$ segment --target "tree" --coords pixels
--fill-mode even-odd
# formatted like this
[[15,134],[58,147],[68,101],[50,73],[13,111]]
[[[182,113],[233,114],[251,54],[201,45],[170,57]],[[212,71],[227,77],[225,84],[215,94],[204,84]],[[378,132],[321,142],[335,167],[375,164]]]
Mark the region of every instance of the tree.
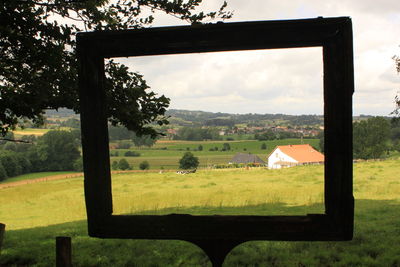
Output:
[[18,162],[17,153],[10,151],[3,151],[0,155],[0,162],[3,166],[5,170],[6,174],[6,177],[11,177],[16,176],[22,174],[22,169]]
[[[95,31],[148,27],[154,20],[153,14],[143,15],[143,9],[147,8],[154,12],[158,10],[192,23],[198,23],[206,19],[226,19],[231,17],[233,13],[225,11],[225,2],[218,11],[195,13],[194,9],[201,4],[202,0],[179,1],[155,0],[137,1],[133,0],[117,1],[101,0],[95,1],[25,0],[23,1],[2,1],[0,8],[0,46],[1,50],[0,57],[0,128],[3,135],[16,127],[20,119],[28,119],[36,123],[44,123],[43,109],[57,109],[61,107],[71,108],[79,112],[79,97],[77,91],[77,60],[75,48],[75,35],[77,31],[90,30]],[[169,99],[163,95],[159,96],[146,90],[150,88],[140,74],[128,71],[128,67],[110,60],[105,64],[106,80],[107,115],[113,125],[121,124],[140,135],[145,134],[156,136],[157,132],[151,127],[145,126],[153,121],[161,125],[168,123],[164,114],[169,104]]]
[[323,154],[325,146],[324,145],[324,133],[323,131],[321,132],[317,135],[317,138],[319,138],[319,148],[320,152],[322,152]]
[[118,168],[118,162],[117,161],[113,161],[112,164],[111,168],[113,169],[111,170],[117,170]]
[[135,145],[135,146],[139,147],[144,146],[150,147],[154,145],[156,141],[157,140],[150,135],[142,135],[140,136],[134,133],[132,135],[132,140]]
[[374,117],[367,120],[363,120],[358,122],[353,122],[353,157],[361,159],[373,159],[382,157],[384,152],[388,151],[389,147],[388,143],[390,135],[390,125],[387,119],[380,117]]
[[1,162],[0,163],[0,181],[5,180],[3,179],[7,178],[7,174],[6,171]]
[[80,157],[78,142],[75,137],[71,132],[54,130],[55,131],[50,131],[43,135],[42,137],[38,138],[37,145],[33,147],[30,151],[30,159],[32,163],[33,168],[37,171],[50,171],[73,170],[73,165],[76,159]]
[[184,169],[197,168],[199,164],[199,162],[198,158],[194,156],[191,152],[185,152],[185,153],[181,159],[179,161],[179,168]]
[[223,143],[222,151],[229,151],[231,148],[229,143]]
[[140,170],[145,170],[149,169],[150,165],[148,162],[149,161],[144,161],[142,162],[141,162],[139,166]]
[[[395,96],[395,101],[396,107],[392,114],[399,116],[400,114],[400,96],[398,95]],[[394,60],[396,69],[398,74],[400,74],[400,56],[396,55],[391,58]]]
[[264,143],[262,143],[261,148],[261,150],[266,150],[267,149],[267,145]]
[[119,160],[118,163],[118,169],[123,170],[127,170],[131,169],[131,167],[126,159],[123,158]]

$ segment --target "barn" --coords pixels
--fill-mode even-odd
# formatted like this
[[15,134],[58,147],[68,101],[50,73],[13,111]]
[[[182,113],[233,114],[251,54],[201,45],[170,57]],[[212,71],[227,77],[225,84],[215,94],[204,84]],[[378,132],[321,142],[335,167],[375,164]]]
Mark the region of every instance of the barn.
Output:
[[320,164],[324,162],[324,155],[316,150],[308,144],[303,144],[299,145],[292,145],[278,146],[269,154],[268,159],[268,169],[277,169],[299,165],[310,164]]
[[237,153],[231,160],[229,163],[232,164],[232,163],[241,164],[248,164],[250,163],[262,165],[266,165],[266,163],[260,158],[256,155],[248,153]]

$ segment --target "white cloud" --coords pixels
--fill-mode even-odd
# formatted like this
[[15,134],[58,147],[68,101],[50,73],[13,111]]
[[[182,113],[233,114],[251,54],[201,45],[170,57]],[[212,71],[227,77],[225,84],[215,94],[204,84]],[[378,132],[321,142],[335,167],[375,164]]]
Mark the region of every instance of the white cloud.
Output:
[[[155,91],[171,97],[172,101],[171,107],[179,108],[228,112],[235,112],[308,114],[322,113],[322,60],[321,49],[310,48],[306,49],[293,49],[227,53],[218,53],[148,57],[137,58],[126,61],[132,70],[141,72]],[[328,1],[306,0],[279,1],[229,0],[227,9],[234,10],[234,21],[307,18],[321,16],[327,17],[338,16],[350,16],[353,20],[355,76],[354,114],[388,115],[394,109],[393,102],[396,91],[400,89],[400,76],[396,74],[392,56],[400,53],[400,6],[397,1],[387,0],[382,1],[362,0]],[[184,24],[174,18],[159,15],[154,26]],[[217,10],[223,1],[204,0],[202,7],[205,10]]]

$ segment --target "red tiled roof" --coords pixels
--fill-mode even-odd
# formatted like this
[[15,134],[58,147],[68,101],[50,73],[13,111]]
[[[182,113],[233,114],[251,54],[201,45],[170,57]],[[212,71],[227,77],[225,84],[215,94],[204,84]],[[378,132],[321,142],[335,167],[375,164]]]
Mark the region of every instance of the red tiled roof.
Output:
[[315,162],[324,162],[324,155],[316,150],[311,146],[308,144],[304,144],[300,145],[295,145],[277,146],[276,149],[279,148],[282,152],[291,157],[300,163]]

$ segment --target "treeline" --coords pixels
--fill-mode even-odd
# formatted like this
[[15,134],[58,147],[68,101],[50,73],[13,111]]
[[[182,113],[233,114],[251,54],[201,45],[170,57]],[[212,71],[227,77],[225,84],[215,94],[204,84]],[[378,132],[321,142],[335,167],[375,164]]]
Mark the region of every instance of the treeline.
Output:
[[[33,135],[20,137],[22,142],[17,142],[1,140],[0,145],[0,180],[16,176],[27,173],[46,171],[66,171],[71,170],[82,171],[82,161],[79,150],[80,142],[80,131],[58,131],[54,130],[48,132],[42,136],[37,138]],[[14,139],[13,133],[8,133],[4,139]]]
[[211,128],[189,127],[183,127],[178,130],[178,131],[176,135],[174,135],[174,139],[177,140],[197,141],[210,140],[222,140],[222,138],[219,134],[219,130],[215,128]]
[[173,109],[169,109],[166,114],[172,118],[175,118],[174,123],[183,126],[188,126],[187,123],[192,123],[192,125],[203,126],[224,126],[231,127],[236,124],[243,124],[265,126],[259,123],[261,121],[286,121],[290,125],[294,126],[313,125],[322,125],[324,120],[322,115],[297,115],[275,114],[257,114],[255,113],[241,114],[218,113],[199,111],[179,110]]
[[302,136],[302,134],[297,132],[277,131],[269,130],[266,131],[261,133],[256,133],[254,136],[255,139],[260,141],[277,140],[292,138],[301,138]]
[[[119,126],[109,126],[108,133],[109,131],[109,140],[112,141],[131,140],[134,144],[135,146],[140,147],[145,146],[149,147],[153,146],[157,139],[153,138],[149,135],[145,135],[139,136],[137,135],[133,132],[128,130],[127,128]],[[126,149],[130,148],[130,142],[119,142],[118,144],[118,148],[122,148]]]
[[373,117],[368,119],[353,123],[353,157],[356,159],[375,159],[385,157],[391,151],[400,151],[400,118],[395,118],[389,119],[382,117]]

